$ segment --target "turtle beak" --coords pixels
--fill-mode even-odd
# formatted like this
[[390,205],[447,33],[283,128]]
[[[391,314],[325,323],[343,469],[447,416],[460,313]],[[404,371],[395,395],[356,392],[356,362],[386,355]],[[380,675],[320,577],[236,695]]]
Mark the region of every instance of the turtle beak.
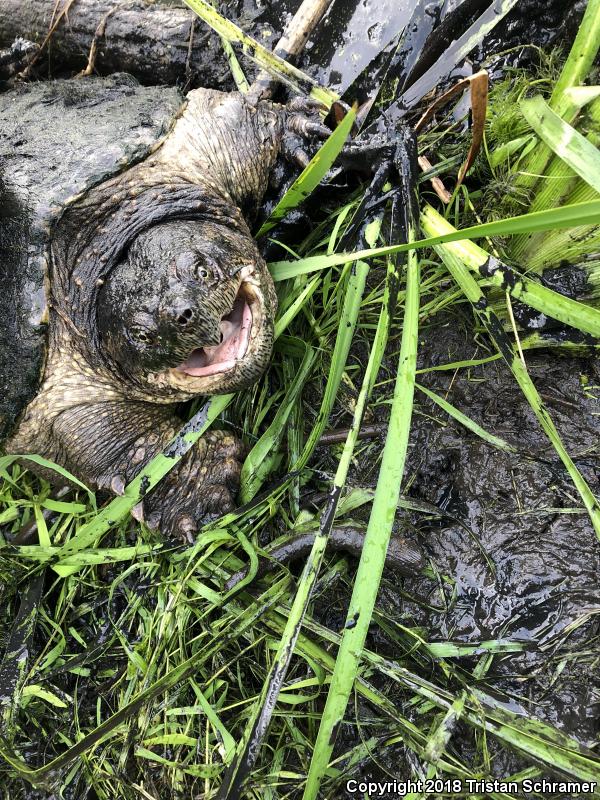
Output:
[[247,352],[253,320],[252,309],[252,297],[247,284],[242,283],[234,301],[232,309],[222,317],[219,325],[221,337],[219,345],[195,348],[184,362],[176,367],[178,371],[193,377],[203,377],[230,370],[235,366],[236,362],[242,359]]
[[175,368],[179,372],[194,377],[205,377],[231,370],[246,354],[250,340],[253,322],[253,305],[257,304],[258,298],[250,280],[254,270],[252,265],[241,265],[234,274],[239,274],[241,282],[231,309],[223,315],[219,323],[220,341],[217,345],[199,347],[194,349],[185,361]]

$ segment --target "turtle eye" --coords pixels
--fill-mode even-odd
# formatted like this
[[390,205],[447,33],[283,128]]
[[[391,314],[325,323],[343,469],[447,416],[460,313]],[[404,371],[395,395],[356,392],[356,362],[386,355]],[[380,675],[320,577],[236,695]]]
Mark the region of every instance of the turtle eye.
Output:
[[209,255],[202,253],[196,261],[195,270],[195,275],[196,279],[210,283],[214,281],[219,274],[219,270],[214,258]]

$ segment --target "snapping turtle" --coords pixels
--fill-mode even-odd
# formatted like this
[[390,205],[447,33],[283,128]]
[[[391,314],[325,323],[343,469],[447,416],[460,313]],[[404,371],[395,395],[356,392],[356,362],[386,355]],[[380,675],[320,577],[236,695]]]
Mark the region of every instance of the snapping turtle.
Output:
[[[29,85],[0,95],[0,275],[0,439],[9,454],[37,453],[57,462],[90,485],[118,493],[182,426],[173,405],[201,394],[231,392],[248,386],[262,373],[270,356],[276,300],[273,284],[247,225],[265,190],[271,168],[282,148],[296,150],[299,136],[326,136],[314,103],[297,98],[285,107],[265,101],[250,102],[241,94],[195,89],[184,100],[175,88],[142,87],[127,75]],[[143,503],[146,522],[166,533],[189,536],[205,518],[229,510],[239,477],[241,446],[235,437],[223,431],[210,431]]]

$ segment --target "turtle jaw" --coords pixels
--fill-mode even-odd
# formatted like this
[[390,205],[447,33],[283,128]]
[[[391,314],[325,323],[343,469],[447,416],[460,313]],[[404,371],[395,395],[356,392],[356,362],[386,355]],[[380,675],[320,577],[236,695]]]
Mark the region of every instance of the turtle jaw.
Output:
[[241,281],[230,311],[223,316],[220,323],[222,340],[218,345],[194,348],[183,362],[162,372],[149,376],[149,380],[157,386],[167,386],[182,396],[191,397],[201,394],[215,394],[243,389],[255,381],[266,368],[270,354],[273,335],[272,320],[268,314],[261,284],[251,267],[245,267],[241,274]]
[[244,358],[248,349],[253,323],[253,297],[246,284],[242,283],[236,297],[231,311],[222,317],[220,325],[221,331],[221,344],[214,346],[195,348],[184,362],[175,367],[176,371],[193,378],[207,377],[232,370],[240,360]]

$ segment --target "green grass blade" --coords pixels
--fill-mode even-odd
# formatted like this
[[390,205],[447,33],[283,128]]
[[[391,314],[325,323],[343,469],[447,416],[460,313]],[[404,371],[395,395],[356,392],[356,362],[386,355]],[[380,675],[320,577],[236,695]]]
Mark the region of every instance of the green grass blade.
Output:
[[273,262],[268,266],[275,282],[340,265],[352,260],[360,260],[410,251],[414,249],[463,240],[497,236],[504,236],[585,225],[600,225],[600,199],[588,202],[573,204],[563,208],[546,210],[473,226],[451,233],[397,245],[332,255],[318,255],[291,261]]
[[292,410],[298,402],[314,360],[315,352],[313,348],[307,347],[302,361],[298,369],[295,377],[285,397],[281,403],[271,423],[252,449],[244,462],[241,473],[240,498],[242,504],[249,502],[256,494],[273,469],[273,458],[276,454],[285,432],[287,421]]
[[[325,524],[316,538],[310,555],[305,565],[283,633],[277,647],[277,651],[262,688],[261,692],[254,705],[239,745],[236,758],[228,770],[219,791],[218,800],[233,800],[238,797],[243,783],[255,763],[260,745],[266,734],[287,673],[293,652],[318,574],[335,514],[334,508],[330,512],[328,530]],[[367,264],[359,262],[350,275],[332,360],[332,365],[320,414],[327,421],[332,404],[335,398],[346,362],[357,321],[368,269]],[[304,451],[306,458],[311,454],[311,436]],[[344,475],[337,494],[338,499],[345,479]],[[318,431],[323,427],[317,423],[314,429]]]
[[[600,504],[566,450],[558,432],[535,386],[518,354],[514,352],[499,320],[489,306],[484,293],[469,271],[461,255],[453,245],[435,247],[454,279],[458,284],[471,304],[490,337],[510,368],[537,419],[564,465],[579,493],[587,510],[597,535],[600,539]],[[426,233],[435,233],[438,229],[434,217],[426,210],[421,219],[421,226]]]
[[600,194],[600,151],[582,135],[558,116],[540,95],[522,101],[520,107],[525,117],[536,133],[570,168]]
[[222,37],[222,43],[223,49],[229,64],[230,70],[238,91],[245,94],[249,91],[250,86],[236,56],[232,46],[228,40]]
[[[400,492],[412,413],[418,337],[419,295],[419,264],[415,252],[410,252],[407,261],[407,278],[404,321],[397,378],[395,386],[389,424],[376,491],[363,549],[356,576],[346,624],[339,649],[328,695],[310,765],[303,800],[315,800],[332,752],[336,734],[345,714],[348,700],[358,671],[360,657],[371,619],[385,561],[385,557]],[[409,240],[414,237],[414,231],[409,231]]]
[[420,384],[416,384],[416,387],[459,423],[493,446],[508,452],[516,453],[517,449],[501,438],[489,433],[465,414],[460,411],[441,396]]
[[353,125],[356,115],[354,109],[350,109],[342,121],[322,145],[306,167],[277,204],[270,216],[263,224],[258,232],[257,237],[264,235],[270,230],[288,213],[299,205],[314,191],[330,168],[341,151]]
[[589,0],[581,23],[578,29],[577,34],[560,75],[554,86],[550,103],[551,107],[556,109],[567,89],[581,85],[587,78],[593,65],[600,48],[600,0]]
[[316,420],[303,448],[297,463],[293,465],[293,469],[302,469],[307,463],[328,423],[330,414],[336,399],[355,329],[359,308],[363,293],[368,267],[364,262],[358,262],[351,271],[345,302],[343,307],[335,343],[331,359],[331,365],[320,408]]
[[[470,269],[499,289],[506,291],[515,299],[526,304],[548,316],[600,339],[600,309],[567,297],[532,279],[517,273],[510,267],[494,257],[478,245],[470,241],[455,244],[452,249]],[[449,233],[455,230],[432,206],[426,206],[423,213],[433,231]]]

